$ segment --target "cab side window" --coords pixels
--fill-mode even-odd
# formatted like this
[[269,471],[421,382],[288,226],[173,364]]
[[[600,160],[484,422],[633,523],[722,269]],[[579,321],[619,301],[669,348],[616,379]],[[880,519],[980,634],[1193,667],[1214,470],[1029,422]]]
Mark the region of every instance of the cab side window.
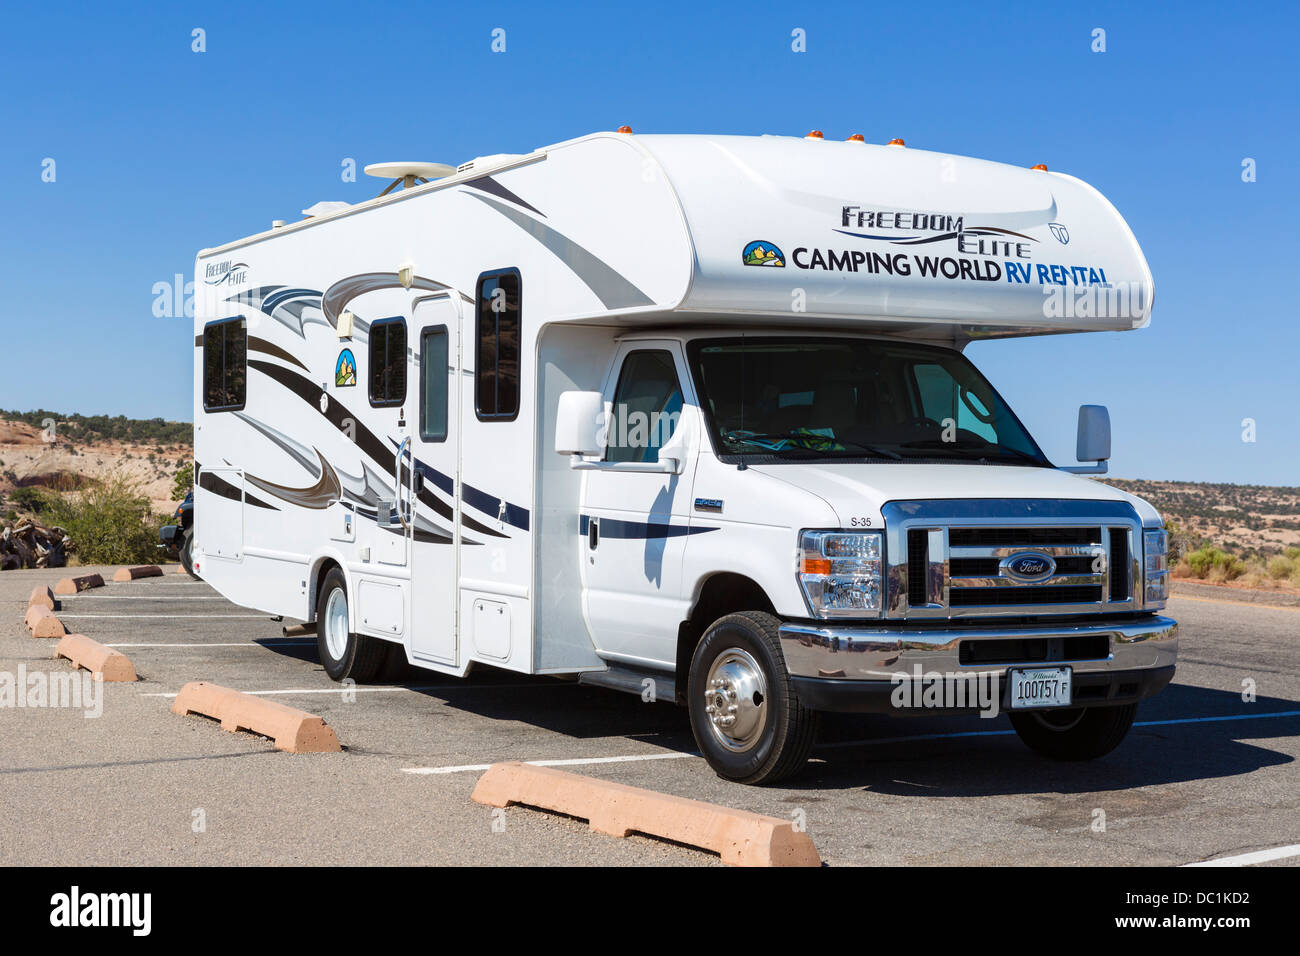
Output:
[[609,462],[652,463],[658,461],[658,452],[675,431],[682,411],[683,398],[672,354],[665,350],[640,350],[628,354],[624,361],[615,392],[605,460]]
[[481,274],[479,278],[476,299],[475,403],[477,418],[482,421],[498,420],[503,421],[513,420],[518,415],[520,399],[521,321],[521,276],[516,268]]

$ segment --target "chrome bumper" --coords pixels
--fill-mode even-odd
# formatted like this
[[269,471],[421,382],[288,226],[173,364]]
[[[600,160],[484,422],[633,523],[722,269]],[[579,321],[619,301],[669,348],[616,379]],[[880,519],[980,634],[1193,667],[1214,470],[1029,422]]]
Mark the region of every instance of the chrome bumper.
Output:
[[[1177,654],[1177,622],[1159,615],[1135,619],[1067,625],[1032,626],[928,627],[823,624],[810,622],[782,624],[779,632],[788,672],[795,677],[831,679],[887,681],[900,672],[912,673],[915,666],[927,672],[963,673],[1002,672],[1008,667],[1066,663],[1078,674],[1173,668]],[[1029,655],[1027,659],[989,659],[976,648],[968,648],[966,658],[986,658],[963,664],[962,644],[972,642],[1045,639],[1049,640],[1105,637],[1108,654],[1083,657]],[[1069,644],[1048,644],[1053,650]]]

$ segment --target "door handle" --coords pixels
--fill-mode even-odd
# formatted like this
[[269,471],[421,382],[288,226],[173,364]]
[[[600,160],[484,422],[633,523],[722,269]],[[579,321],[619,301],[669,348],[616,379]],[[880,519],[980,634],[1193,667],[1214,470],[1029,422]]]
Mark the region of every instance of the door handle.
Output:
[[[409,446],[411,441],[410,436],[406,436],[400,444],[396,454],[394,499],[396,505],[395,509],[399,520],[404,530],[409,533],[411,528],[405,513],[405,507],[408,502],[404,500],[402,492],[401,475],[404,454]],[[412,473],[414,473],[414,459],[412,455]]]
[[597,548],[599,539],[598,520],[594,517],[588,518],[588,538],[589,550],[594,550]]

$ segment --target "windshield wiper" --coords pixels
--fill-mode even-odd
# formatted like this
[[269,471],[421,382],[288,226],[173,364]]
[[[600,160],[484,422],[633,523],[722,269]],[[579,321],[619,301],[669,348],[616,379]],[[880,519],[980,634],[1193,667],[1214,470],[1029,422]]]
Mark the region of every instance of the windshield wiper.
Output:
[[1011,459],[1042,467],[1049,467],[1044,460],[1015,448],[988,442],[983,446],[974,446],[968,442],[964,443],[946,442],[939,439],[928,439],[902,443],[902,447],[931,448],[939,448],[950,449],[956,452],[966,452],[960,457],[984,461],[1002,459]]
[[[751,433],[747,431],[742,435],[733,429],[723,434],[723,440],[733,444],[753,443],[753,440],[764,441],[828,442],[860,449],[878,457],[902,461],[902,456],[889,450],[850,439],[823,435],[813,432],[800,432],[796,431],[776,433],[766,432]],[[793,449],[798,451],[816,452],[821,449],[807,447]],[[763,449],[772,452],[789,450],[788,449]]]

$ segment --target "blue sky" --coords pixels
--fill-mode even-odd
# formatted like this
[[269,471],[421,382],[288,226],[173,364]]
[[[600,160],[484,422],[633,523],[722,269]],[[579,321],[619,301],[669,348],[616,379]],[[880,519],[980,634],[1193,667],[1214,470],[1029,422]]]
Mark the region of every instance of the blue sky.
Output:
[[[5,372],[0,377],[0,406],[190,419],[192,336],[188,320],[153,317],[153,285],[192,270],[195,250],[256,231],[321,199],[362,200],[376,193],[376,181],[340,182],[340,162],[415,159],[454,162],[493,152],[518,152],[626,122],[639,132],[851,134],[1023,165],[1042,163],[1092,182],[1116,204],[1145,248],[1158,289],[1148,330],[977,344],[968,350],[1057,462],[1072,462],[1075,410],[1080,403],[1109,404],[1115,432],[1112,472],[1117,476],[1300,485],[1300,316],[1296,304],[1300,71],[1293,46],[1300,18],[1289,6],[1022,4],[657,4],[628,9],[606,4],[359,5],[316,4],[121,4],[90,13],[77,4],[9,7],[0,33],[0,281],[5,293]],[[491,31],[506,29],[506,53],[491,52]],[[790,51],[794,28],[806,30],[807,53]],[[206,30],[206,53],[190,51],[195,27]],[[1242,183],[1241,162],[1257,162],[1257,182]],[[1106,30],[1106,53],[1089,49],[1097,26]],[[40,179],[46,157],[56,160],[56,182]],[[1256,421],[1256,442],[1241,441],[1246,418]]]

